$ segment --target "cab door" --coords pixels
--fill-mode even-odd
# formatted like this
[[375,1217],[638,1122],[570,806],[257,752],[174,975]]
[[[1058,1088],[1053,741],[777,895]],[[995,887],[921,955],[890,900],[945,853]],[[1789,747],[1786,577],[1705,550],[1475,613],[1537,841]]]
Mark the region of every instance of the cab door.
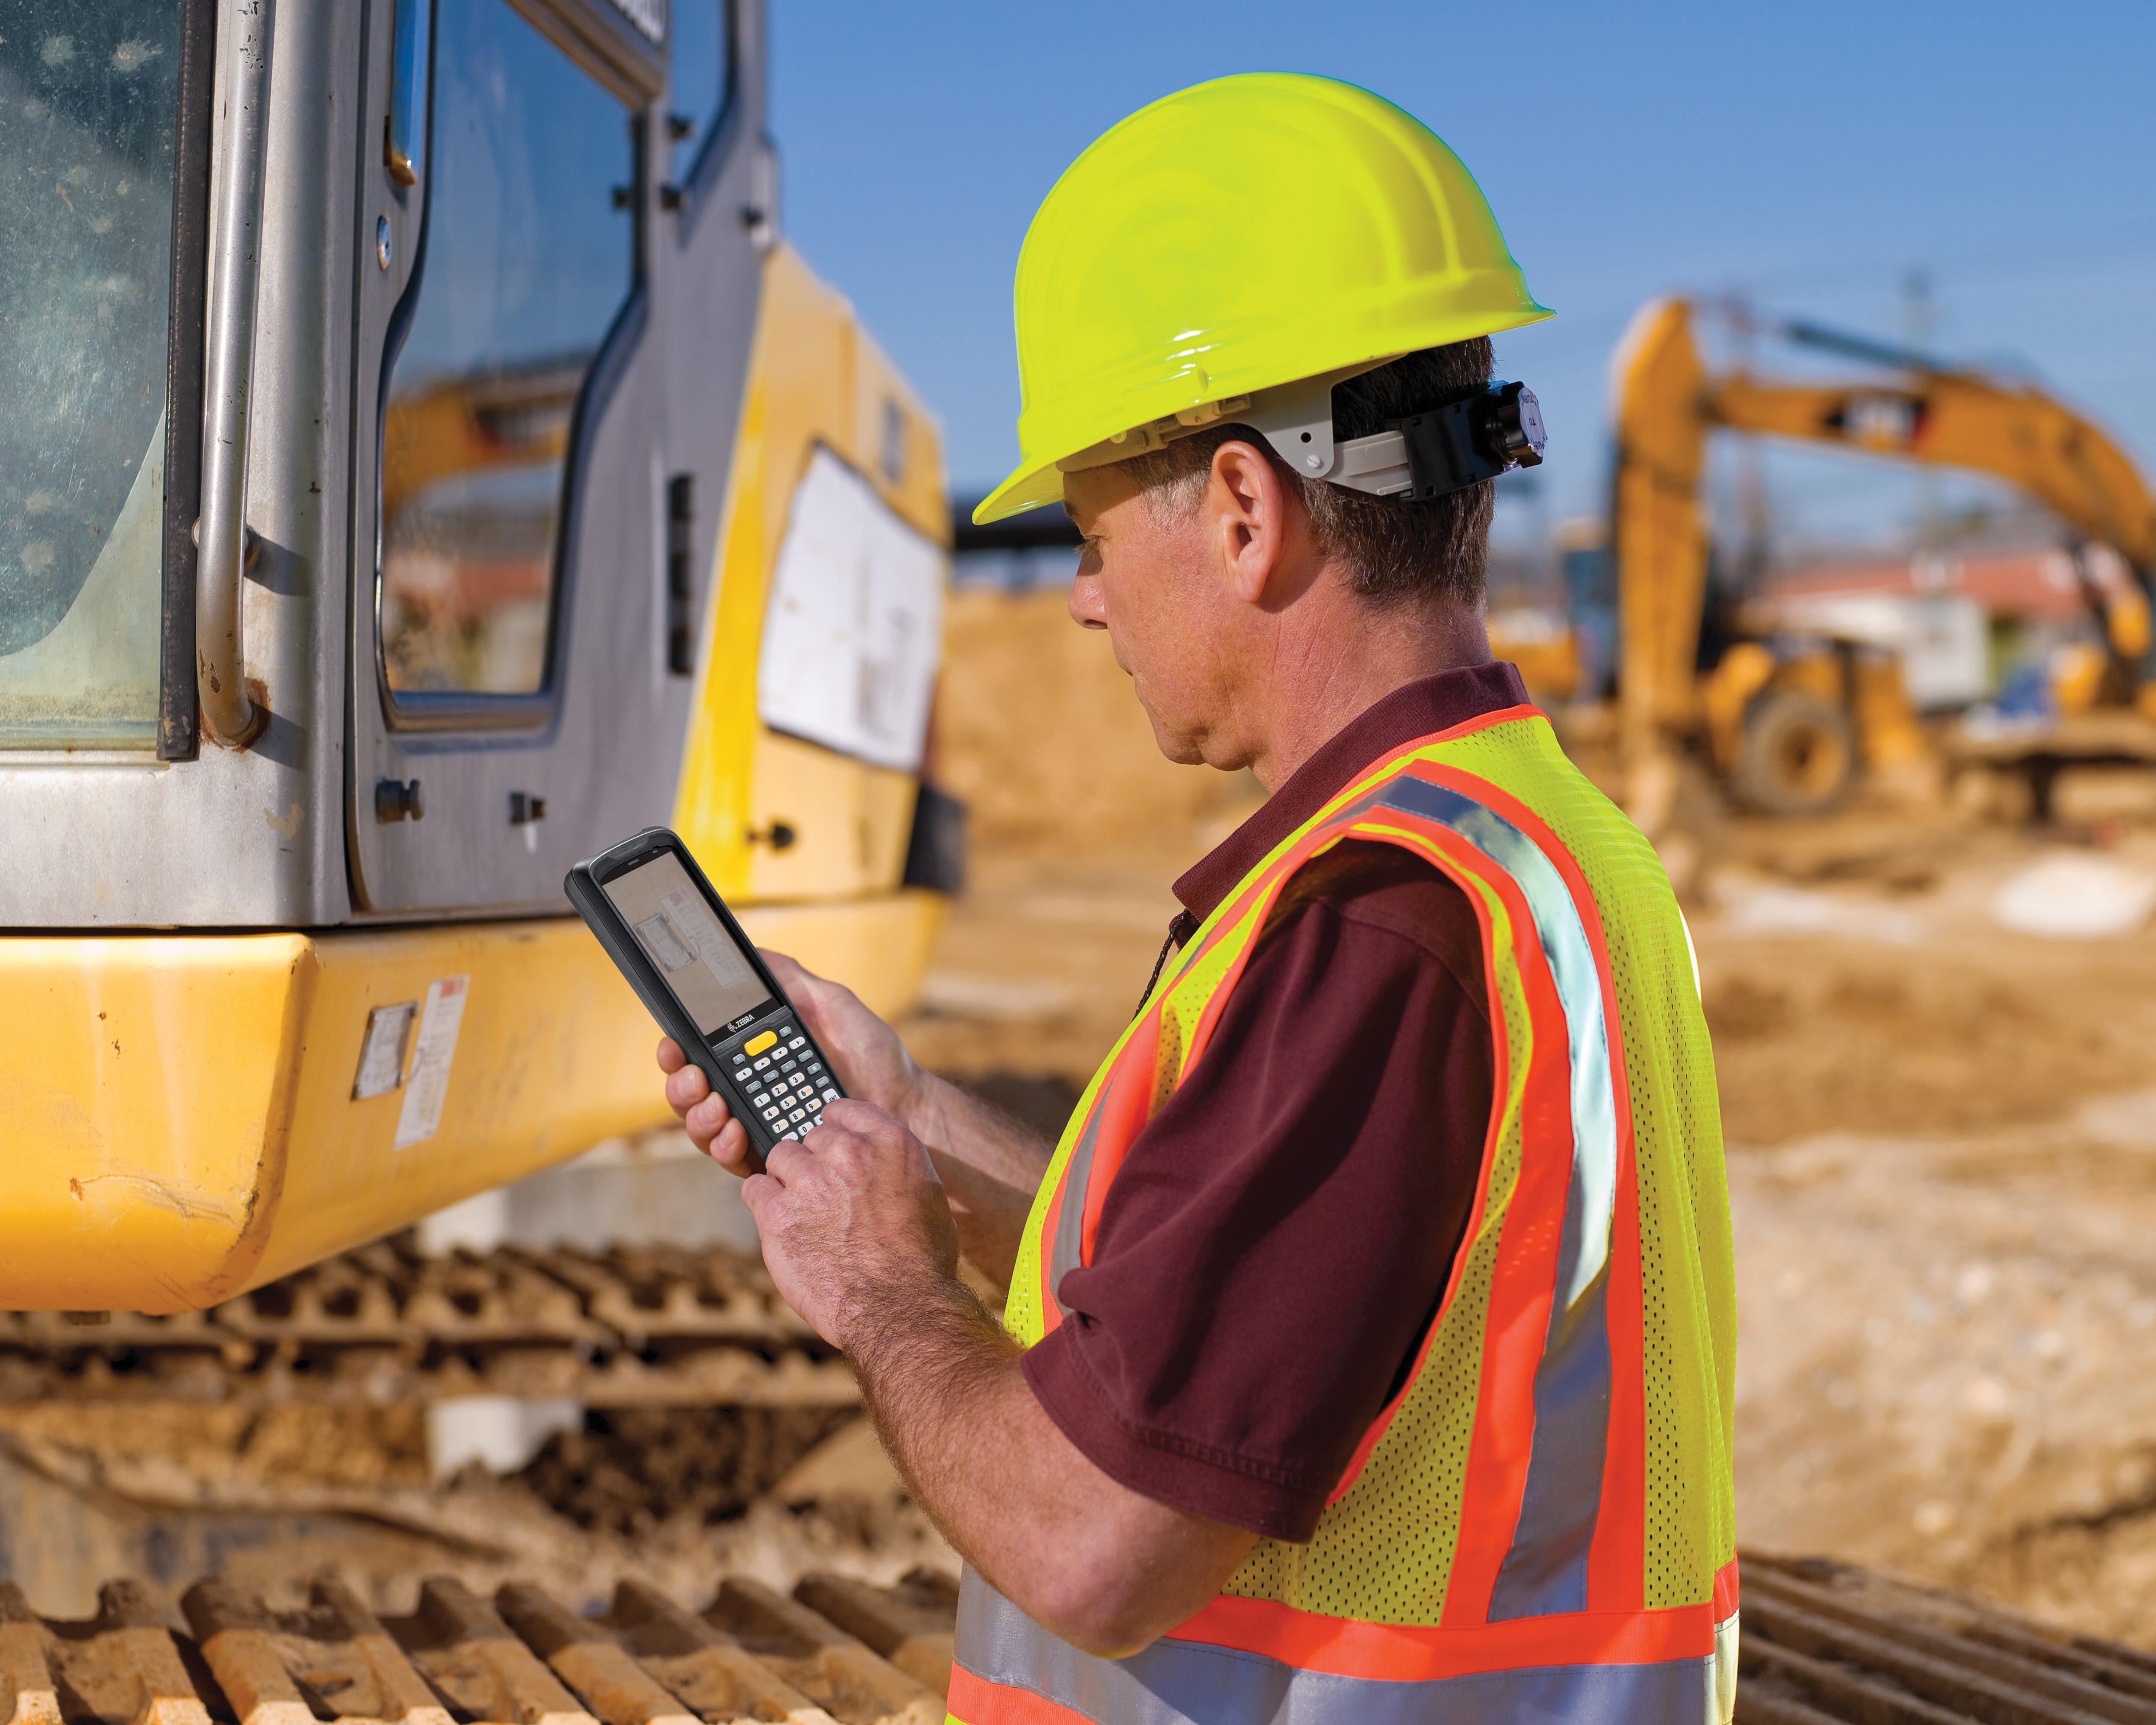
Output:
[[[362,162],[347,821],[354,904],[362,917],[517,911],[556,906],[570,864],[670,811],[687,720],[693,641],[756,317],[757,245],[767,231],[760,8],[697,0],[400,0],[373,9],[369,114],[380,113],[383,151]],[[424,87],[425,125],[400,120]]]

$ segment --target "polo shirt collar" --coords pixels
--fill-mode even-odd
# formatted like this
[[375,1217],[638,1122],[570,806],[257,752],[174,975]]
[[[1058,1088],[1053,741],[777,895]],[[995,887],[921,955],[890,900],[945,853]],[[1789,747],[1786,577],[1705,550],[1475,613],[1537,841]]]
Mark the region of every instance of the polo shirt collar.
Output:
[[1479,665],[1448,669],[1403,685],[1377,701],[1321,746],[1269,799],[1224,841],[1175,882],[1173,890],[1190,921],[1176,920],[1184,938],[1277,845],[1376,760],[1409,742],[1510,707],[1530,704],[1528,695],[1514,665],[1495,660]]

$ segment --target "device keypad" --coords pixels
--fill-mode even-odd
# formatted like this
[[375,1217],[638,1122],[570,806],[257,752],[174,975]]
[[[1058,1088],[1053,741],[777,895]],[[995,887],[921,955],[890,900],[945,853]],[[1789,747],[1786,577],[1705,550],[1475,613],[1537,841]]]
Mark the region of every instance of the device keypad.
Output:
[[728,1055],[727,1075],[742,1105],[737,1109],[746,1122],[754,1122],[774,1139],[800,1138],[820,1122],[824,1108],[841,1094],[815,1049],[788,1014],[786,1019],[756,1033]]

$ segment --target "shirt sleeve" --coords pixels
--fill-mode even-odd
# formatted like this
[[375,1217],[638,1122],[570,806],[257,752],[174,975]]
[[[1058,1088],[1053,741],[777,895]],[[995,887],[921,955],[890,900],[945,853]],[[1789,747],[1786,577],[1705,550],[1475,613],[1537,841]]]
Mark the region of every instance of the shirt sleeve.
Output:
[[1254,952],[1197,1066],[1135,1139],[1101,1212],[1091,1261],[1062,1277],[1065,1321],[1024,1357],[1024,1373],[1052,1420],[1090,1460],[1126,1486],[1173,1507],[1270,1537],[1305,1541],[1364,1433],[1409,1372],[1445,1287],[1476,1190],[1491,1103],[1493,1062],[1479,927],[1464,892],[1430,865],[1389,845],[1337,846],[1328,880],[1286,903]]

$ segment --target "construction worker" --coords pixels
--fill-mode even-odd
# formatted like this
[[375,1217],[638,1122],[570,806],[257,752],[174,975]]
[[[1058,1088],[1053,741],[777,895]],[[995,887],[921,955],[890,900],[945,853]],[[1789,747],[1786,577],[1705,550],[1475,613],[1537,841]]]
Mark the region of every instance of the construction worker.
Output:
[[[1170,759],[1256,773],[1270,800],[1176,886],[1185,907],[1139,1014],[1106,1058],[1055,1151],[927,1072],[845,989],[773,960],[854,1096],[745,1187],[778,1289],[855,1366],[878,1430],[916,1498],[966,1560],[949,1707],[963,1725],[1049,1721],[1728,1721],[1733,1707],[1736,1584],[1729,1466],[1734,1300],[1718,1110],[1687,934],[1654,850],[1566,759],[1510,666],[1491,663],[1480,614],[1493,476],[1541,445],[1532,394],[1491,382],[1490,334],[1543,319],[1475,182],[1426,127],[1368,91],[1322,79],[1266,74],[1204,84],[1142,110],[1089,147],[1046,197],[1024,243],[1015,285],[1022,460],[977,521],[1060,499],[1086,536],[1070,613],[1108,638]],[[747,1137],[669,1044],[667,1093],[699,1144],[745,1172]],[[1000,1328],[956,1275],[960,1249],[1009,1291]]]

